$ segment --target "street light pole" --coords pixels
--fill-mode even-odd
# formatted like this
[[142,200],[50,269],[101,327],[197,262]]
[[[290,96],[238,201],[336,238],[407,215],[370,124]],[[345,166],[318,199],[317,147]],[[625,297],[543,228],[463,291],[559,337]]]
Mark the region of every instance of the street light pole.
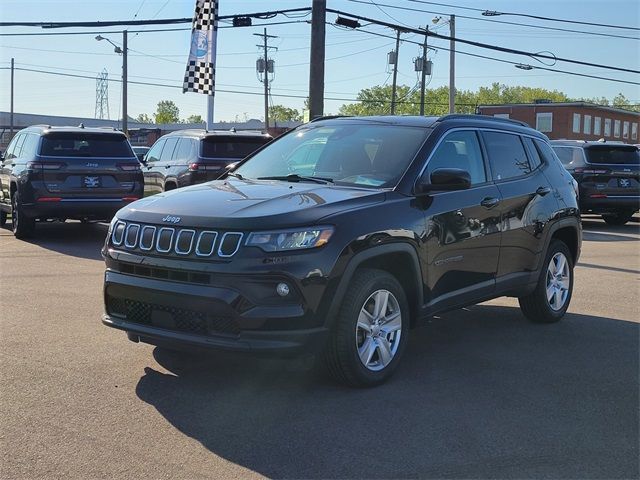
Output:
[[122,113],[123,111],[122,129],[126,136],[128,136],[128,127],[127,122],[128,118],[127,107],[127,79],[128,75],[127,70],[127,55],[128,51],[127,44],[127,30],[123,30],[123,49],[122,47],[123,54],[122,77],[122,81],[123,85],[122,90]]

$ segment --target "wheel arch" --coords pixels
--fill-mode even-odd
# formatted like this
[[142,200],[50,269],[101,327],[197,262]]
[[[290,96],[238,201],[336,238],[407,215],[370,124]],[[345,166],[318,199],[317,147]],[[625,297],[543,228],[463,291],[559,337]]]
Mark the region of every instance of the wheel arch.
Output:
[[414,325],[419,315],[420,308],[423,304],[423,290],[422,273],[416,249],[407,243],[393,243],[370,248],[355,255],[349,262],[341,278],[332,300],[327,317],[331,323],[335,319],[352,278],[360,268],[380,269],[389,273],[395,277],[404,289],[410,309],[411,325]]

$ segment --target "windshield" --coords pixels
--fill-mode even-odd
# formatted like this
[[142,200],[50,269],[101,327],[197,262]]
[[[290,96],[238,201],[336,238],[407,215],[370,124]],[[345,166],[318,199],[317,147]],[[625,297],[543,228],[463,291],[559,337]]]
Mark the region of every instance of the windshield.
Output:
[[279,139],[258,153],[238,168],[236,172],[246,178],[257,179],[268,177],[315,177],[330,180],[337,183],[377,187],[390,187],[396,184],[415,156],[430,131],[423,128],[363,123],[353,123],[327,126],[308,125]]
[[202,143],[202,157],[207,158],[225,158],[242,159],[252,153],[267,142],[271,140],[271,137],[261,136],[243,138],[218,136],[212,136],[204,139]]
[[595,147],[591,147],[586,149],[587,158],[589,163],[596,164],[640,164],[640,154],[638,150],[635,146],[599,146]]
[[62,132],[61,133],[49,134],[43,137],[41,148],[41,156],[48,156],[107,157],[132,157],[133,155],[131,148],[126,138],[121,135],[116,135],[99,133],[95,134],[90,133]]

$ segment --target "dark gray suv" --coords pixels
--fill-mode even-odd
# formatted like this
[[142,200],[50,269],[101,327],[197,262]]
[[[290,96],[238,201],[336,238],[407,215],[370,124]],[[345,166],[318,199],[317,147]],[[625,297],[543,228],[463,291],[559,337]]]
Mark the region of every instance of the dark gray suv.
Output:
[[224,172],[228,165],[238,162],[270,141],[273,137],[256,131],[236,131],[235,129],[222,131],[209,131],[197,129],[176,131],[161,137],[146,154],[142,162],[145,184],[145,194],[149,195],[182,187],[217,179]]
[[112,129],[76,127],[54,127],[46,125],[37,125],[22,130],[15,135],[2,158],[0,169],[0,225],[4,225],[9,211],[12,216],[12,228],[16,237],[25,238],[33,235],[37,220],[63,219],[96,220],[109,221],[118,210],[143,195],[143,180],[139,163],[124,133]]

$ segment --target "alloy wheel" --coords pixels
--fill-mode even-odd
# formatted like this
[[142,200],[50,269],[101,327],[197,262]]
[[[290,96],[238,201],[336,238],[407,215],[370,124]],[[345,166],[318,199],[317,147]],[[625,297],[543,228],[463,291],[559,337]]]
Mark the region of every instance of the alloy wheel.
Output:
[[570,285],[570,276],[569,263],[563,253],[559,252],[554,255],[549,263],[546,279],[546,288],[547,300],[551,309],[557,311],[563,308],[568,298]]
[[385,368],[393,359],[399,347],[402,330],[402,319],[400,307],[397,299],[390,291],[382,289],[372,293],[364,303],[360,311],[356,327],[356,346],[358,355],[363,365],[371,371],[379,371]]

